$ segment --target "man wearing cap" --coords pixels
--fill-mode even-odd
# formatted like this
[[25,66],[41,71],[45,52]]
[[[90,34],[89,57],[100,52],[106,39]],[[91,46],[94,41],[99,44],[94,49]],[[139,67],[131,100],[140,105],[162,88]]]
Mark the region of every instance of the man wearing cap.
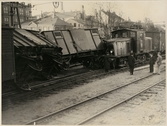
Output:
[[152,53],[150,53],[150,58],[149,62],[150,66],[150,73],[153,73],[153,68],[155,61],[155,59]]
[[130,71],[130,75],[133,75],[134,68],[135,62],[134,54],[132,50],[130,53],[130,56],[128,58],[128,63]]

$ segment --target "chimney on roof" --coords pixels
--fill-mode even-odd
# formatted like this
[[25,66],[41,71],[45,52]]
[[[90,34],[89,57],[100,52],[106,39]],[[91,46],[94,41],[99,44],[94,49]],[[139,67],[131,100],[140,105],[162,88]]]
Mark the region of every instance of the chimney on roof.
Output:
[[98,13],[96,8],[95,11],[95,18],[98,19]]
[[81,14],[82,16],[82,20],[85,20],[85,14],[84,5],[82,5],[82,10]]
[[63,13],[64,12],[63,7],[63,2],[61,2],[61,12]]

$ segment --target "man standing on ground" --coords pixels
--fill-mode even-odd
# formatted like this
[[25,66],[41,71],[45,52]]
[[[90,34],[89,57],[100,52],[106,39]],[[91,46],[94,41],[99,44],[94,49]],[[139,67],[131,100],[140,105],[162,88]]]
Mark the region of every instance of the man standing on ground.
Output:
[[149,62],[150,66],[150,73],[153,73],[153,66],[155,61],[154,60],[153,54],[151,52],[150,54],[150,58]]
[[135,62],[135,60],[133,52],[131,52],[129,57],[128,58],[128,63],[130,71],[130,75],[133,75],[134,68]]
[[109,53],[107,53],[104,58],[105,62],[104,61],[104,66],[105,72],[108,72],[110,69],[110,64]]
[[160,75],[160,68],[162,61],[162,59],[161,52],[158,52],[157,63],[157,74]]

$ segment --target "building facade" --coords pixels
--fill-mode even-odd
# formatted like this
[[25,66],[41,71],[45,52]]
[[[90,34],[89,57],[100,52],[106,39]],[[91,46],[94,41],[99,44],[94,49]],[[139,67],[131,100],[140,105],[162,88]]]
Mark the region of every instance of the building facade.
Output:
[[[22,3],[16,2],[3,2],[1,3],[1,7],[2,11],[1,9],[2,14],[0,15],[2,15],[1,18],[2,26],[5,25],[3,26],[17,27],[19,26],[19,22],[21,23],[25,21],[30,20],[28,19],[32,16],[31,13],[31,4],[24,5],[26,4],[23,1]],[[18,11],[18,15],[17,13]],[[19,18],[18,16],[19,14]]]
[[87,28],[85,26],[85,22],[81,20],[77,19],[70,19],[65,22],[67,22],[72,25],[74,29],[81,29],[79,28],[83,29],[81,28]]
[[58,17],[53,18],[52,16],[47,16],[45,17],[31,21],[29,21],[21,23],[23,29],[33,30],[38,31],[42,31],[55,30],[59,30],[72,29],[72,25],[71,25],[66,22],[62,20]]

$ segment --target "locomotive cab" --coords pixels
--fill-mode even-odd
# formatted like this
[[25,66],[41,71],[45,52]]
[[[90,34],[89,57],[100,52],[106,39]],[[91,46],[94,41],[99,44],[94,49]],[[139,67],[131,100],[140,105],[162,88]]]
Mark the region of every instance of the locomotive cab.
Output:
[[129,38],[124,38],[118,39],[120,38],[115,38],[113,39],[105,40],[105,43],[107,48],[106,50],[108,54],[109,52],[111,61],[113,61],[112,64],[113,66],[117,68],[121,66],[125,66],[127,64],[127,60],[129,53],[131,50],[131,39]]
[[122,66],[127,65],[127,60],[131,50],[132,51],[135,53],[136,59],[137,60],[141,62],[145,61],[149,55],[148,53],[152,51],[152,39],[149,37],[145,37],[145,31],[144,31],[140,29],[131,29],[125,28],[127,29],[119,29],[112,32],[112,39],[106,40],[107,50],[110,51],[111,49],[114,50],[114,54],[113,56],[111,55],[112,58],[115,62],[116,60],[115,65],[118,66]]
[[130,40],[130,50],[132,50],[136,55],[136,59],[140,62],[142,62],[146,60],[149,55],[148,53],[152,51],[153,51],[152,48],[152,38],[148,37],[145,37],[145,31],[144,31],[140,29],[130,29],[126,28],[128,29],[120,29],[112,32],[112,37],[116,39],[120,38],[118,39],[129,38]]

